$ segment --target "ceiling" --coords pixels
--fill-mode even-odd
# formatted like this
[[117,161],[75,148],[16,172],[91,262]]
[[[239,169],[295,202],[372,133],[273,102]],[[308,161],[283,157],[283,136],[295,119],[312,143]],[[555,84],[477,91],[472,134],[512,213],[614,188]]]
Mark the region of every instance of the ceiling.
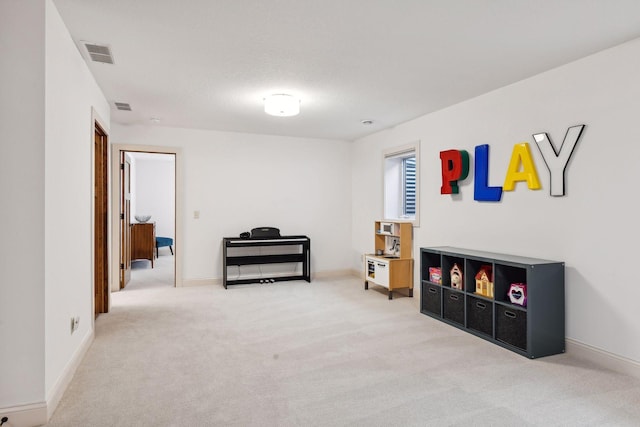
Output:
[[[640,0],[217,0],[53,0],[83,57],[89,58],[81,40],[110,46],[116,64],[91,63],[87,64],[112,106],[111,118],[113,123],[181,127],[292,136],[353,140],[523,79],[640,36]],[[275,117],[264,114],[262,100],[267,94],[286,92],[301,97],[301,113],[294,117]],[[130,103],[132,111],[116,111],[114,102]],[[372,120],[374,124],[361,124],[363,120]]]

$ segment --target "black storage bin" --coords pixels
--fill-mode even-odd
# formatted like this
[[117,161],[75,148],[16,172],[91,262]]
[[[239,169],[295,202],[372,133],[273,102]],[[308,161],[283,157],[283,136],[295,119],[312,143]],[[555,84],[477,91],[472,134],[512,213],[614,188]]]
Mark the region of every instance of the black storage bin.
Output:
[[493,304],[492,302],[469,296],[467,300],[467,327],[493,338]]
[[441,317],[442,312],[441,307],[441,286],[422,282],[421,297],[422,305],[421,310],[423,313],[427,312]]
[[464,294],[460,292],[456,292],[446,288],[443,288],[443,317],[453,322],[464,325]]
[[527,350],[527,315],[526,311],[521,310],[501,305],[497,305],[496,310],[496,339],[503,342],[519,348],[525,351]]

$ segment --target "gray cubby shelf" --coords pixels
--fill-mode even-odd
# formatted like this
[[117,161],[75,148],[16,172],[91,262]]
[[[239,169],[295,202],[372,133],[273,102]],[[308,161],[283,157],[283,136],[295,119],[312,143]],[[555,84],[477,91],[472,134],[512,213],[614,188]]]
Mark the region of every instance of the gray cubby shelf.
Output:
[[[420,249],[421,299],[419,308],[422,313],[473,334],[529,358],[536,358],[565,352],[565,316],[564,263],[554,261],[451,247],[430,247]],[[482,266],[490,266],[492,270],[493,296],[476,294],[476,275]],[[511,303],[508,294],[511,283],[527,283],[527,304],[523,306]],[[451,270],[456,263],[462,272],[462,284],[459,289],[452,286]],[[429,268],[441,268],[441,283],[430,281]]]

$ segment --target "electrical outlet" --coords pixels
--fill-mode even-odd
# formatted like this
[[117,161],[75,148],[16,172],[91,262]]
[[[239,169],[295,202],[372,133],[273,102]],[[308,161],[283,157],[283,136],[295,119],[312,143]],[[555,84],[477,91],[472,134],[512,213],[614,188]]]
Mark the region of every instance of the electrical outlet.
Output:
[[196,210],[195,210],[193,214],[194,219],[199,219],[200,217],[200,211]]
[[79,320],[80,320],[79,316],[75,316],[77,317],[72,317],[70,323],[70,330],[71,334],[77,330],[79,325]]

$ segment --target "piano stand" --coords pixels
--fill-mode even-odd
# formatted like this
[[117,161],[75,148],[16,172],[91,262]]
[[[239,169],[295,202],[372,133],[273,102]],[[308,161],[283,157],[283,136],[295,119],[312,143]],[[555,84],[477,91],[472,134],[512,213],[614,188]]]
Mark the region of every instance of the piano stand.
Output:
[[[274,281],[301,280],[311,281],[310,276],[310,239],[306,236],[280,236],[282,237],[239,238],[223,238],[223,284],[226,290],[228,285],[255,283],[273,283]],[[265,264],[272,264],[274,263],[302,263],[302,274],[281,276],[282,275],[254,277],[256,278],[234,279],[229,279],[227,273],[227,266],[234,266]],[[296,252],[284,254],[262,255],[229,255],[228,249],[233,248],[250,248],[271,247],[274,246],[290,246],[295,247]]]

